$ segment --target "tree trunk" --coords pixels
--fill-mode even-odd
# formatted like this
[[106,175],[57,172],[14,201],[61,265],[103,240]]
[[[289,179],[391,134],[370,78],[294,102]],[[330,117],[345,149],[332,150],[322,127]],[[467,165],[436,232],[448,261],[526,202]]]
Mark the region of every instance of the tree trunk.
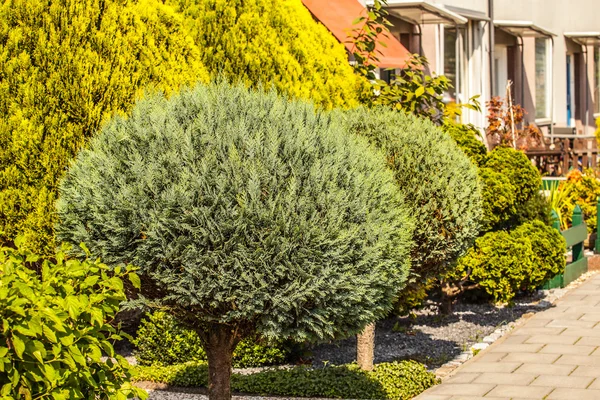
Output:
[[357,361],[360,368],[367,371],[371,371],[373,369],[374,359],[375,337],[375,322],[366,326],[363,332],[357,335]]
[[234,328],[224,325],[214,324],[205,335],[205,350],[207,354],[209,378],[208,396],[210,400],[231,400],[231,386],[232,358],[233,352],[239,340]]

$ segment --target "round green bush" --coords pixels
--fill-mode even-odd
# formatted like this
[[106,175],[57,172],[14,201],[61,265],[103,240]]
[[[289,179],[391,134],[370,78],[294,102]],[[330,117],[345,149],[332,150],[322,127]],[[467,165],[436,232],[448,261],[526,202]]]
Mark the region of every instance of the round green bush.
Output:
[[340,114],[340,118],[352,133],[366,138],[385,153],[390,168],[393,172],[398,185],[406,197],[406,203],[417,222],[413,236],[415,245],[411,254],[413,271],[419,280],[425,281],[430,277],[439,275],[453,266],[455,260],[469,248],[479,233],[483,215],[482,200],[477,168],[459,148],[449,135],[429,121],[414,116],[384,108],[376,108],[372,109],[358,108]]
[[527,157],[524,152],[510,148],[504,147],[496,147],[493,151],[489,152],[483,166],[489,168],[506,176],[515,188],[515,192],[517,204],[523,204],[534,196],[541,188],[541,176],[539,172]]
[[507,176],[490,168],[485,167],[479,169],[479,173],[482,183],[482,190],[484,217],[484,222],[482,231],[496,230],[503,226],[507,225],[511,219],[513,219],[517,211],[516,198],[516,189],[511,183]]
[[520,226],[511,233],[511,236],[518,238],[524,238],[530,241],[533,251],[533,257],[531,260],[531,266],[522,285],[526,289],[533,290],[552,278],[556,275],[564,272],[566,261],[565,255],[566,249],[566,242],[562,235],[558,231],[542,221],[538,220],[534,220]]
[[481,140],[478,140],[479,133],[476,128],[471,125],[460,124],[456,124],[447,124],[443,125],[442,129],[451,136],[458,146],[477,166],[481,166],[485,161],[487,153],[487,149]]
[[532,290],[541,285],[547,280],[564,271],[566,243],[559,232],[540,221],[532,221],[522,225],[511,232],[505,231],[490,232],[477,239],[475,246],[463,257],[459,260],[454,279],[469,281],[480,287],[493,297],[495,302],[510,302],[515,295],[521,290]]
[[[192,361],[206,361],[207,357],[198,334],[194,331],[179,324],[173,316],[161,311],[157,311],[146,316],[142,321],[138,329],[133,343],[136,347],[135,354],[137,360],[140,365],[169,365],[180,364]],[[241,341],[234,350],[233,357],[233,366],[237,368],[243,368],[267,366],[280,364],[284,362],[290,353],[281,343],[269,343],[259,338],[251,337]]]
[[137,104],[129,118],[115,116],[78,156],[60,185],[58,239],[71,243],[86,242],[93,253],[112,265],[127,261],[140,267],[144,280],[142,294],[165,309],[199,334],[208,355],[212,396],[228,396],[228,380],[235,346],[243,339],[258,334],[268,339],[289,338],[298,341],[332,339],[353,335],[391,310],[394,296],[404,284],[409,267],[413,221],[392,173],[385,166],[384,158],[363,139],[349,134],[328,113],[318,112],[311,103],[280,98],[275,92],[255,91],[221,82],[191,88],[168,98],[153,96]]

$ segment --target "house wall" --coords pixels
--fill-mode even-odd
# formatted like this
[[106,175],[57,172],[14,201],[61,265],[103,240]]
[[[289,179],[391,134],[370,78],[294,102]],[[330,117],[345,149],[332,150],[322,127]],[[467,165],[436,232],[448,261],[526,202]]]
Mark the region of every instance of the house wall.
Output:
[[[576,125],[579,134],[591,134],[594,130],[593,104],[595,99],[593,98],[594,68],[593,58],[594,50],[593,46],[588,46],[588,56],[587,71],[584,54],[584,47],[565,37],[564,32],[600,32],[600,20],[597,11],[600,5],[599,0],[494,0],[494,11],[496,20],[507,20],[530,21],[557,35],[554,39],[553,64],[553,115],[556,126],[568,126],[567,113],[567,53],[572,54],[577,62],[576,76],[580,79],[574,83],[579,88],[576,103],[580,106],[576,113]],[[535,58],[526,57],[526,74],[529,80],[535,75]],[[534,53],[535,47],[531,50],[531,40],[525,46],[525,54]],[[535,111],[531,102],[523,104],[535,116]],[[584,112],[586,101],[590,111],[586,116]],[[528,95],[528,99],[535,98],[534,91]],[[525,89],[534,90],[535,86],[530,85]],[[586,87],[586,72],[589,85]]]

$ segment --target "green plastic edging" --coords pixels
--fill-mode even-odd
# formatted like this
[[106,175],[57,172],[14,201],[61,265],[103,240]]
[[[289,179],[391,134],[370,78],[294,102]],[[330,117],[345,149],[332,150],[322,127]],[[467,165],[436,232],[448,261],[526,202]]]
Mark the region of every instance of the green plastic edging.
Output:
[[554,277],[548,280],[542,287],[543,290],[547,290],[551,289],[560,288],[564,287],[563,282],[564,282],[564,278],[563,274],[559,274]]

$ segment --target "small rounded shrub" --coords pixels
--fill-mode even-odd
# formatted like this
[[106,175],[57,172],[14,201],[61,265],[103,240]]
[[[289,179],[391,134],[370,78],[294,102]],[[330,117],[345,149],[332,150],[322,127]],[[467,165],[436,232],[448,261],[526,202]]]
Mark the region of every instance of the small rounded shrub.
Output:
[[516,198],[516,189],[511,183],[507,176],[490,168],[484,167],[479,169],[479,173],[482,183],[482,192],[484,216],[484,223],[482,231],[496,230],[500,227],[507,224],[515,215],[517,211]]
[[482,288],[497,302],[510,302],[519,290],[533,290],[555,275],[564,272],[566,243],[559,232],[540,221],[533,221],[521,225],[512,232],[504,231],[490,232],[477,239],[475,246],[463,257],[459,260],[453,279],[468,280]]
[[533,290],[558,274],[564,272],[566,261],[565,257],[566,245],[566,241],[558,231],[547,224],[539,220],[534,220],[520,226],[510,234],[515,238],[524,238],[530,241],[533,251],[533,257],[531,261],[531,267],[528,272],[522,285],[523,288]]
[[[206,361],[206,354],[197,333],[177,323],[174,317],[162,311],[158,311],[148,315],[142,320],[133,343],[136,347],[135,355],[139,365],[169,365],[180,364],[192,361]],[[275,365],[283,363],[289,355],[286,347],[279,343],[269,343],[258,338],[251,337],[241,341],[236,347],[233,354],[233,366],[237,368],[243,368]]]
[[541,188],[541,176],[539,172],[527,157],[524,152],[510,148],[504,147],[496,147],[493,151],[489,152],[483,166],[489,168],[506,176],[514,187],[517,204],[523,204],[534,196]]
[[487,149],[483,142],[477,138],[481,135],[478,130],[473,126],[464,124],[450,124],[446,123],[442,128],[446,133],[448,133],[457,144],[460,149],[472,160],[475,165],[480,166],[484,163],[487,153]]
[[413,236],[415,245],[411,254],[413,272],[423,282],[444,272],[453,266],[455,260],[469,248],[479,233],[483,215],[482,200],[477,168],[459,148],[449,135],[429,121],[405,113],[382,108],[367,109],[360,108],[341,113],[339,117],[352,133],[366,138],[385,153],[389,167],[393,171],[397,184],[404,194],[411,214],[418,220]]
[[[356,365],[330,366],[319,369],[301,366],[288,369],[272,369],[248,375],[234,374],[232,378],[232,389],[238,392],[262,395],[276,395],[290,397],[319,397],[353,399],[388,399],[407,400],[412,399],[429,388],[439,383],[438,379],[421,364],[414,361],[397,362],[377,364],[372,372],[360,370]],[[192,362],[168,367],[137,367],[136,380],[141,381],[148,381],[186,387],[205,387],[208,382],[208,372],[205,364]]]
[[[110,325],[125,298],[123,279],[131,280],[132,284],[139,285],[139,279],[131,269],[118,267],[113,270],[98,261],[67,259],[62,251],[54,255],[54,261],[43,259],[25,249],[22,237],[15,240],[16,249],[4,248],[0,250],[0,314],[3,324],[0,334],[0,398],[5,399],[108,399],[147,398],[147,393],[131,384],[131,368],[126,360],[115,353],[112,342],[122,338],[118,331]],[[106,361],[101,360],[103,355],[111,357]]]

